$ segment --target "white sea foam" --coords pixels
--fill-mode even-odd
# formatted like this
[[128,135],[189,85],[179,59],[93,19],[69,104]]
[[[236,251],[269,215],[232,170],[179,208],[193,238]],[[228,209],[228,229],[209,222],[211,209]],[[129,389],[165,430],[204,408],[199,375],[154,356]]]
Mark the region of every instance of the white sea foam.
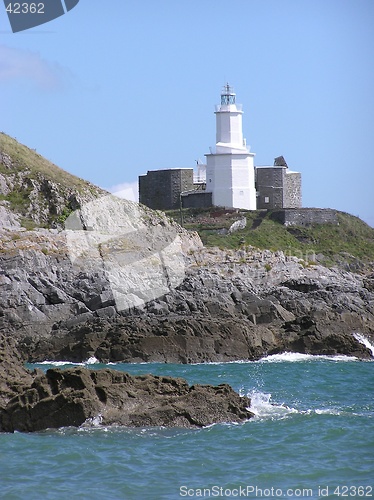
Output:
[[45,361],[36,363],[34,364],[45,365],[49,365],[56,366],[56,367],[69,365],[74,366],[82,366],[85,364],[83,363],[76,363],[68,361],[51,361],[47,360]]
[[120,361],[116,362],[109,362],[104,364],[109,365],[115,365],[113,366],[125,364],[130,365],[137,365],[135,366],[142,365],[151,365],[158,364],[158,362],[129,362]]
[[36,363],[34,364],[41,365],[51,365],[56,367],[67,366],[82,366],[99,363],[99,362],[96,357],[91,357],[84,362],[59,361],[54,361],[48,360]]
[[353,333],[354,338],[359,342],[369,349],[371,351],[373,358],[374,356],[374,346],[365,336],[361,334],[356,332],[357,333]]
[[319,409],[313,410],[314,412],[315,413],[319,415],[341,415],[342,413],[341,411],[335,408],[328,408],[324,409]]
[[271,394],[255,390],[254,390],[246,394],[251,400],[251,405],[249,409],[251,411],[255,414],[255,419],[269,419],[276,420],[283,419],[295,414],[302,415],[328,415],[339,416],[347,413],[336,408],[327,408],[299,409],[289,406],[284,403],[275,403],[271,402]]
[[291,362],[310,361],[317,360],[342,361],[353,361],[358,359],[354,356],[338,355],[317,355],[298,353],[288,352],[284,352],[284,353],[272,355],[267,356],[259,360],[260,363],[267,362],[273,363],[276,362]]
[[82,427],[100,427],[102,423],[103,419],[102,415],[100,414],[99,414],[95,416],[87,419],[86,420],[82,425]]
[[284,418],[291,414],[300,412],[296,408],[291,408],[284,404],[277,404],[271,402],[271,394],[258,391],[252,391],[247,395],[251,400],[251,405],[249,409],[254,413],[257,418],[268,418],[275,419]]
[[95,357],[91,357],[87,360],[86,360],[84,364],[98,364],[99,362],[97,358]]

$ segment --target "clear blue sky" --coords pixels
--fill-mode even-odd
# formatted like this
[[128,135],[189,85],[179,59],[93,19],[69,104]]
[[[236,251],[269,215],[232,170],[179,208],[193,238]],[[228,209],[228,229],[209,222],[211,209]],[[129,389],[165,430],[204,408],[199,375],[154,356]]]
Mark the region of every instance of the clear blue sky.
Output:
[[107,188],[137,182],[137,176],[152,168],[193,167],[196,159],[203,158],[215,141],[214,105],[219,102],[220,90],[227,80],[233,85],[244,108],[244,133],[259,165],[272,164],[275,156],[284,155],[289,167],[302,173],[304,206],[331,207],[357,215],[374,225],[374,0],[172,0],[80,0],[79,4],[67,14],[49,23],[24,32],[12,34],[4,8],[0,6],[0,129],[72,173]]

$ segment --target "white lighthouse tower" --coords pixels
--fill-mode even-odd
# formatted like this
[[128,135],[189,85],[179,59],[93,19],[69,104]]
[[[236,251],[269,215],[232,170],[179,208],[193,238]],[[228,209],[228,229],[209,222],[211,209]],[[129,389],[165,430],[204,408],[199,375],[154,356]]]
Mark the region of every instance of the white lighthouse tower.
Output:
[[205,155],[207,159],[206,176],[206,192],[212,192],[212,205],[219,206],[256,210],[256,197],[254,167],[254,158],[255,154],[250,152],[243,137],[242,126],[242,106],[236,103],[236,95],[228,84],[225,85],[221,94],[221,104],[216,107],[216,148],[210,148],[210,153]]

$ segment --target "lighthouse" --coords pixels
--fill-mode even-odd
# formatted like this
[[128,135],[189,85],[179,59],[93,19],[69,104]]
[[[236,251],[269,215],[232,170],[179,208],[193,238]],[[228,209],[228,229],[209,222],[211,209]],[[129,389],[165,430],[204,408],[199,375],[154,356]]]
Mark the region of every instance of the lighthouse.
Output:
[[254,153],[251,153],[243,136],[242,127],[242,106],[236,103],[236,95],[228,83],[221,92],[221,104],[216,106],[216,143],[215,148],[210,148],[210,153],[205,155],[207,160],[206,175],[206,191],[212,193],[212,201],[214,206],[220,206],[252,210],[256,210],[256,193],[255,186]]

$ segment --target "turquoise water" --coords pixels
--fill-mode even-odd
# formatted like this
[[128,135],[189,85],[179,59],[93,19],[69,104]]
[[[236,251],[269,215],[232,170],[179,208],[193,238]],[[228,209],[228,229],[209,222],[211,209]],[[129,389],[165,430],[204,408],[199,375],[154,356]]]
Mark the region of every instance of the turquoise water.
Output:
[[[241,425],[224,424],[198,430],[166,429],[162,428],[132,429],[89,427],[46,431],[34,434],[0,434],[0,499],[143,499],[220,498],[340,498],[351,497],[374,498],[374,364],[343,357],[328,358],[284,354],[257,362],[197,365],[140,364],[136,365],[117,364],[110,367],[135,374],[150,373],[184,377],[191,383],[228,383],[243,394],[249,394],[257,417]],[[106,366],[93,364],[93,368]],[[48,365],[38,365],[46,370]]]

